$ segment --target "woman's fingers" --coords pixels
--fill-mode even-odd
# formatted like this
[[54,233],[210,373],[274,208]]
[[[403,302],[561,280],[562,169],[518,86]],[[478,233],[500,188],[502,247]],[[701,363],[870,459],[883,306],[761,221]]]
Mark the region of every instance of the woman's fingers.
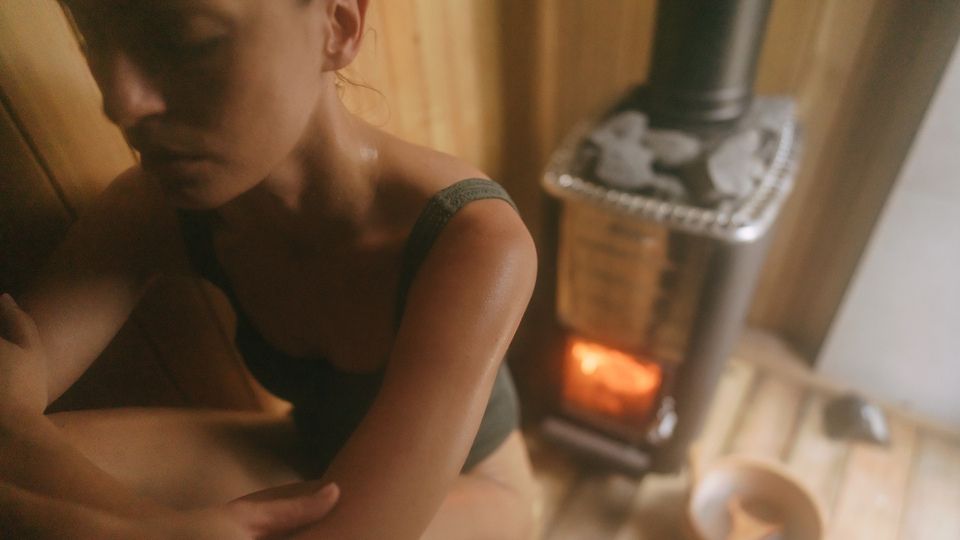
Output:
[[263,491],[235,500],[227,505],[228,509],[246,528],[254,533],[256,537],[271,537],[281,535],[289,535],[318,521],[324,517],[333,509],[340,495],[339,488],[334,483],[329,483],[318,489],[315,483],[303,483]]
[[0,338],[7,340],[23,348],[32,348],[40,344],[39,332],[32,318],[20,308],[9,294],[4,293],[0,298]]

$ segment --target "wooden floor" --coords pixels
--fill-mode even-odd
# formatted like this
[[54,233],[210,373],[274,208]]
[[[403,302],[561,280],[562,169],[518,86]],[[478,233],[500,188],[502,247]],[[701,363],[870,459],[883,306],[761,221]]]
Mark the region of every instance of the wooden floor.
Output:
[[[725,454],[736,453],[775,459],[787,465],[817,495],[827,518],[829,540],[960,540],[960,438],[957,434],[890,408],[885,408],[892,438],[889,447],[833,441],[823,435],[821,425],[824,403],[842,390],[804,370],[792,352],[775,339],[759,332],[749,332],[741,343],[720,384],[700,444],[703,464]],[[582,471],[564,454],[529,433],[528,441],[541,491],[541,531],[544,540],[633,540],[667,540],[684,538],[681,527],[688,473],[672,476],[650,475],[641,482]]]

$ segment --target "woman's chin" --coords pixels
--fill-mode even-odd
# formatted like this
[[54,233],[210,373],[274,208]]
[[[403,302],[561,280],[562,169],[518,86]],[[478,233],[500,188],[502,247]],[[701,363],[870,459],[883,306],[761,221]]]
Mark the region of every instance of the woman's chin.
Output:
[[189,210],[207,210],[214,209],[226,203],[230,198],[215,193],[211,188],[213,183],[204,179],[193,177],[183,177],[149,171],[156,179],[168,201],[176,207]]
[[221,193],[215,186],[221,186],[228,182],[218,180],[212,164],[198,160],[192,163],[152,163],[145,160],[142,164],[143,170],[156,181],[171,204],[179,208],[194,210],[208,210],[217,208],[230,200],[233,196]]

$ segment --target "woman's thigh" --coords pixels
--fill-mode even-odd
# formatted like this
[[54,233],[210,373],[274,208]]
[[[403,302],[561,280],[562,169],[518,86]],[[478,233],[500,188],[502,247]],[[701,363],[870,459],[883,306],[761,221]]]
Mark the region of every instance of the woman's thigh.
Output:
[[[308,461],[291,418],[265,413],[168,409],[112,409],[51,414],[47,416],[80,452],[106,472],[145,495],[177,508],[198,508],[224,502],[259,490],[305,480]],[[444,540],[529,538],[533,519],[533,481],[522,436],[514,432],[499,449],[469,472],[458,478],[423,538]]]
[[424,535],[422,540],[527,540],[537,537],[535,505],[536,488],[525,444],[519,431],[515,431],[493,454],[477,465],[474,469],[458,478]]
[[224,502],[255,491],[301,480],[303,457],[293,422],[288,418],[265,413],[171,409],[111,409],[52,414],[48,417],[81,453],[105,471],[145,495],[177,508],[196,508]]

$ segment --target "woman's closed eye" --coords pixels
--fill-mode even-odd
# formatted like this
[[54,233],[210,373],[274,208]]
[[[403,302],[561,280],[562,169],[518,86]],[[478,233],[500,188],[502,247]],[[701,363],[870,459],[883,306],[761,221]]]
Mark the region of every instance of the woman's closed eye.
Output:
[[165,67],[189,66],[211,56],[227,43],[231,34],[231,26],[226,21],[202,11],[142,7],[138,10],[126,9],[82,11],[69,9],[65,10],[78,28],[82,45],[89,59],[94,59],[109,47],[118,47],[141,57],[153,67],[159,67],[158,63],[169,64]]
[[166,21],[161,20],[159,30],[167,35],[169,43],[174,50],[180,53],[197,56],[212,52],[219,46],[225,43],[229,36],[229,32],[225,25],[205,16],[189,16]]
[[167,15],[162,15],[151,21],[145,21],[145,38],[151,42],[155,51],[159,52],[163,57],[175,62],[184,62],[188,63],[201,60],[212,55],[228,42],[230,35],[229,28],[223,23],[205,15],[186,15],[176,13]]

